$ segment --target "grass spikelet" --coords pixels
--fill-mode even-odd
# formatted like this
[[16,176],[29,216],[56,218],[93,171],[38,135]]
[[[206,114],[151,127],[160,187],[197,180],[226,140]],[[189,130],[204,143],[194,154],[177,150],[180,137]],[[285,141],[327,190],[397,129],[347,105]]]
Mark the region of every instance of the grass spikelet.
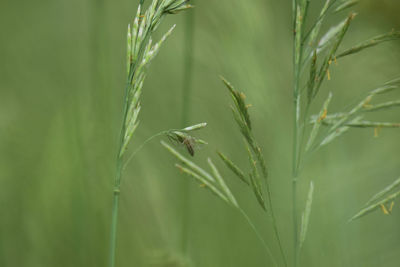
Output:
[[391,101],[383,103],[370,106],[366,108],[365,107],[365,112],[366,111],[370,112],[383,110],[392,108],[399,107],[400,105],[400,100],[396,100],[398,101]]
[[227,157],[221,152],[218,151],[217,153],[222,160],[229,169],[243,182],[248,185],[250,185],[250,184],[245,176],[244,172],[235,164]]
[[[326,145],[328,144],[338,137],[342,135],[350,129],[350,126],[344,126],[339,128],[327,135],[322,141],[319,146],[321,147]],[[362,116],[359,116],[352,120],[350,123],[354,123],[354,124],[358,122],[362,119]]]
[[323,120],[326,118],[327,114],[327,110],[329,105],[332,98],[332,93],[329,93],[328,97],[324,103],[322,108],[319,114],[317,119],[315,120],[314,125],[309,137],[306,147],[306,151],[308,151],[310,149],[314,142],[317,136],[321,125]]
[[389,202],[400,196],[400,191],[397,192],[390,195],[384,199],[368,206],[364,208],[359,212],[351,218],[350,218],[349,222],[351,222],[364,216],[382,207],[380,206],[383,205],[384,205]]
[[201,168],[185,157],[178,152],[169,145],[163,141],[161,141],[161,144],[173,155],[184,164],[189,167],[202,176],[210,182],[214,183],[215,181],[215,179],[209,174]]
[[336,52],[338,49],[350,25],[351,21],[355,18],[356,14],[355,13],[351,13],[344,22],[344,23],[339,24],[336,42],[335,41],[330,51],[326,57],[319,71],[318,76],[318,82],[315,89],[313,90],[314,94],[313,96],[314,98],[317,94],[323,82],[325,77],[331,61],[332,61],[335,56]]
[[333,13],[337,13],[354,6],[358,4],[359,2],[359,0],[349,0],[347,1],[343,1],[343,3],[340,3],[335,9]]
[[177,12],[180,7],[188,2],[187,0],[153,0],[147,10],[144,13],[142,9],[143,0],[141,0],[135,17],[132,24],[132,28],[128,24],[127,41],[127,78],[123,109],[123,116],[117,155],[116,162],[116,172],[114,180],[113,201],[111,220],[110,242],[109,255],[109,267],[115,267],[116,243],[119,202],[120,190],[123,168],[124,170],[124,155],[130,142],[139,124],[138,119],[141,107],[140,102],[141,94],[148,66],[157,54],[162,44],[171,33],[174,27],[172,27],[153,47],[152,42],[152,35],[166,14]]
[[218,197],[222,200],[229,204],[230,202],[226,196],[217,188],[207,179],[203,177],[189,169],[184,167],[179,164],[175,164],[176,167],[182,172],[194,178],[201,184],[205,185],[205,188],[207,188]]
[[392,183],[379,192],[377,193],[373,196],[367,202],[364,206],[368,206],[369,205],[373,202],[379,199],[394,189],[398,187],[399,187],[400,183],[400,177],[397,179]]
[[314,93],[315,83],[316,82],[318,78],[317,73],[317,52],[318,51],[314,50],[310,67],[310,71],[309,78],[307,86],[307,94],[308,104],[310,104],[313,98]]
[[301,249],[303,245],[306,238],[308,226],[309,224],[309,220],[311,212],[313,199],[314,187],[313,183],[311,180],[309,189],[306,203],[304,213],[303,211],[302,217],[301,224],[299,242],[299,248]]
[[239,209],[239,206],[234,196],[231,192],[218,170],[209,157],[208,159],[208,163],[211,168],[213,175],[210,174],[197,165],[193,162],[186,158],[166,143],[162,141],[161,144],[172,154],[179,160],[189,167],[189,168],[184,167],[178,164],[175,165],[183,172],[193,177],[197,180],[202,184],[203,184],[224,201],[233,206]]
[[396,40],[400,40],[400,31],[393,31],[388,33],[380,35],[377,36],[363,42],[340,53],[335,58],[339,58],[357,53],[362,51],[365,49],[375,46],[384,42]]
[[248,111],[248,106],[244,103],[245,95],[242,93],[240,93],[234,89],[234,88],[224,77],[220,76],[221,79],[226,86],[230,92],[237,110],[244,123],[245,123],[249,130],[251,130],[251,122],[250,117]]
[[208,164],[209,164],[211,168],[215,178],[220,186],[220,187],[225,193],[225,194],[228,198],[231,204],[235,206],[235,207],[239,207],[237,202],[235,198],[231,192],[227,185],[221,176],[218,170],[209,157],[208,160]]
[[319,16],[315,23],[311,28],[309,32],[305,35],[305,37],[303,41],[304,43],[309,37],[309,43],[308,41],[309,46],[312,46],[316,44],[316,41],[320,31],[322,25],[327,13],[332,5],[331,0],[326,0],[324,5],[320,12]]
[[263,194],[262,185],[260,177],[257,168],[257,163],[254,159],[249,147],[247,147],[248,156],[250,165],[251,167],[251,171],[249,175],[250,176],[250,180],[253,191],[256,197],[258,202],[263,209],[266,210],[266,206]]

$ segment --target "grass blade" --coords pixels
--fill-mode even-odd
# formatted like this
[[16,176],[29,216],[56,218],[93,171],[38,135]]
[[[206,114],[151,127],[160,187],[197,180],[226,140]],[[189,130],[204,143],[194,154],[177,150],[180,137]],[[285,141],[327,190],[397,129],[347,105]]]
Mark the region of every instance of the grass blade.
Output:
[[372,204],[363,209],[351,218],[350,218],[349,222],[351,222],[364,216],[374,211],[379,208],[380,208],[380,206],[385,204],[390,201],[400,196],[400,191],[397,192],[390,195],[384,199],[374,204]]

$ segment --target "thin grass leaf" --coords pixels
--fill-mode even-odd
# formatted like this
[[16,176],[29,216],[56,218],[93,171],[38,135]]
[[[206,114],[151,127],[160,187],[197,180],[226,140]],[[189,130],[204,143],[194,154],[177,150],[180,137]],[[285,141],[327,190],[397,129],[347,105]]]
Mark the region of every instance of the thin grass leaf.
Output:
[[400,39],[400,31],[393,31],[388,33],[377,36],[363,42],[351,48],[344,51],[337,55],[336,54],[336,58],[339,58],[350,55],[360,52],[365,49],[368,48],[375,46],[381,43],[389,41],[398,40]]
[[377,200],[385,195],[391,191],[396,188],[400,185],[400,178],[399,178],[385,188],[379,192],[377,193],[373,196],[371,198],[364,206],[368,206],[369,205],[373,202]]
[[245,176],[244,172],[235,164],[227,157],[221,152],[217,151],[217,153],[222,160],[225,164],[239,179],[245,183],[245,184],[250,185],[250,184]]
[[217,188],[207,179],[196,173],[187,168],[184,167],[178,164],[175,164],[176,167],[181,171],[191,176],[200,182],[200,183],[205,185],[205,187],[210,189],[213,193],[224,201],[230,204],[230,202],[226,196]]
[[313,197],[314,187],[313,182],[311,181],[307,199],[305,209],[302,215],[302,219],[301,224],[299,242],[299,248],[303,248],[302,247],[306,238],[310,215],[311,213]]
[[306,149],[304,150],[308,151],[310,149],[314,142],[318,134],[322,121],[326,118],[327,114],[327,110],[329,105],[332,98],[332,93],[329,93],[328,97],[324,103],[322,108],[315,122],[306,146]]
[[374,204],[372,204],[363,209],[351,218],[350,218],[349,222],[351,222],[364,216],[374,211],[379,208],[380,208],[381,205],[385,205],[387,202],[391,201],[399,196],[400,196],[400,191],[397,192],[390,195],[384,199]]
[[342,2],[344,3],[339,4],[333,12],[333,13],[337,13],[354,6],[358,4],[359,2],[359,0],[349,0],[347,1]]
[[211,168],[215,178],[218,183],[223,191],[224,191],[226,196],[228,197],[229,201],[233,206],[238,208],[239,207],[237,202],[235,198],[228,187],[224,180],[220,174],[218,170],[209,157],[208,160],[208,164],[209,164]]
[[194,170],[195,171],[199,174],[204,177],[209,181],[213,183],[215,182],[215,179],[209,174],[201,168],[191,161],[182,155],[169,145],[163,141],[161,141],[161,144],[172,154],[179,160],[187,166]]

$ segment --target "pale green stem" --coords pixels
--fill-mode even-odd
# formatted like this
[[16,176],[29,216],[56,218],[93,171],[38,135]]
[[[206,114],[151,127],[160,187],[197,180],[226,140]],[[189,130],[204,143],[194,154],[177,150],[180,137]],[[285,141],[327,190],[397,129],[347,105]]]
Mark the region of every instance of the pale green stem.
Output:
[[125,133],[125,127],[128,108],[128,97],[131,77],[132,77],[134,72],[132,65],[129,75],[127,84],[125,90],[123,116],[122,124],[121,128],[119,144],[117,153],[116,166],[116,174],[114,182],[113,197],[112,215],[111,222],[110,239],[109,256],[109,267],[114,267],[115,265],[116,243],[117,237],[118,214],[120,191],[120,187],[122,175],[123,159],[123,155],[121,155],[121,150],[123,145]]

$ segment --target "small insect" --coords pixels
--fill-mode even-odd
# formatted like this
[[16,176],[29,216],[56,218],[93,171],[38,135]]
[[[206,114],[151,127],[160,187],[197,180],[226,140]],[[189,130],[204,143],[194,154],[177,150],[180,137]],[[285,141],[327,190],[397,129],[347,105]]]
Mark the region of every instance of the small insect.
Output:
[[194,142],[192,138],[185,138],[182,142],[182,144],[184,144],[187,150],[191,156],[194,156]]
[[195,152],[196,140],[192,137],[186,134],[175,132],[174,134],[169,136],[172,140],[180,144],[185,146],[188,152],[191,156],[194,156]]

